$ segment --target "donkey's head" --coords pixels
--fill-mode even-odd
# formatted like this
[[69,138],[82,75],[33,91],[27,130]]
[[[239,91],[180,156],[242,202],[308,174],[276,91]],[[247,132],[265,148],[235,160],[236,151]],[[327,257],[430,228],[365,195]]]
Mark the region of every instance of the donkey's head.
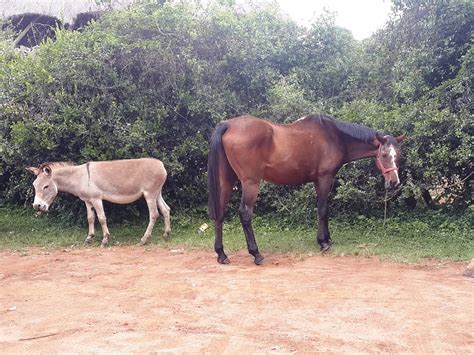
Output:
[[51,168],[48,164],[41,164],[38,168],[34,167],[30,167],[26,168],[29,172],[37,176],[33,184],[35,191],[35,195],[33,204],[33,208],[38,211],[43,212],[47,212],[51,204],[55,198],[58,192],[57,186],[53,179],[53,172]]
[[384,177],[385,181],[385,189],[392,189],[396,187],[400,184],[399,169],[401,154],[398,144],[405,138],[404,134],[397,137],[394,137],[390,135],[383,135],[377,134],[376,136],[379,146],[376,158],[376,165]]

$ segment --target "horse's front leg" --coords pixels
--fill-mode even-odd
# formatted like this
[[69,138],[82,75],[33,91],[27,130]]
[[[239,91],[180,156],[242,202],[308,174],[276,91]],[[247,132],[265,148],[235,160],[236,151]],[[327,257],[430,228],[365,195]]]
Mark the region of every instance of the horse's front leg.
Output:
[[105,213],[104,212],[102,200],[93,200],[91,202],[94,208],[98,218],[99,222],[101,225],[103,234],[103,238],[101,243],[101,247],[104,247],[108,245],[109,241],[110,234],[107,226]]
[[88,201],[84,201],[86,206],[87,215],[88,227],[88,234],[84,242],[85,246],[91,243],[94,237],[95,233],[95,225],[94,227],[95,219],[95,214],[93,205]]
[[328,197],[332,187],[334,178],[334,175],[327,175],[318,178],[318,179],[315,183],[315,187],[317,195],[317,207],[319,219],[317,235],[317,241],[320,246],[320,249],[323,253],[328,251],[333,243],[332,239],[331,241],[328,225],[329,212],[328,203]]

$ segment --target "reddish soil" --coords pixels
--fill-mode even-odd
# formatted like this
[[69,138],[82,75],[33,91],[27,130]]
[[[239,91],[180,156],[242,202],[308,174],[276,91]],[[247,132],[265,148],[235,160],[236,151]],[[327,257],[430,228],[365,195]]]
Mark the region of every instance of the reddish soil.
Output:
[[406,265],[366,258],[320,256],[297,259],[288,255],[268,255],[263,266],[254,265],[250,256],[243,252],[231,255],[231,265],[217,265],[214,253],[181,250],[166,250],[153,247],[147,248],[123,247],[47,251],[31,248],[26,255],[10,252],[0,252],[0,348],[2,353],[75,352],[164,352],[249,353],[334,352],[474,353],[474,279],[461,276],[466,264],[440,264],[433,262],[415,265]]

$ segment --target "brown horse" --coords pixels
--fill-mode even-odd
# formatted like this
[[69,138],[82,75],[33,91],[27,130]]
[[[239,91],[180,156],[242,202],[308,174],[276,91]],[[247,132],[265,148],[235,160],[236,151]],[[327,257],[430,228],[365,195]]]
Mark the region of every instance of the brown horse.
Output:
[[218,262],[223,264],[230,263],[224,251],[222,237],[222,227],[225,208],[230,198],[233,187],[238,178],[242,187],[242,195],[239,212],[249,252],[254,258],[255,264],[260,264],[264,259],[258,250],[251,223],[252,214],[262,179],[277,184],[298,184],[313,182],[318,196],[317,206],[319,217],[317,238],[321,251],[326,252],[332,244],[328,228],[328,213],[327,200],[336,174],[343,164],[363,158],[376,157],[377,166],[385,178],[385,185],[387,189],[396,187],[400,182],[398,173],[400,154],[398,143],[403,140],[404,134],[396,138],[358,124],[343,122],[330,117],[318,116],[306,116],[289,125],[276,124],[251,116],[241,116],[219,123],[211,138],[208,162],[209,215],[215,222],[215,250],[218,255]]

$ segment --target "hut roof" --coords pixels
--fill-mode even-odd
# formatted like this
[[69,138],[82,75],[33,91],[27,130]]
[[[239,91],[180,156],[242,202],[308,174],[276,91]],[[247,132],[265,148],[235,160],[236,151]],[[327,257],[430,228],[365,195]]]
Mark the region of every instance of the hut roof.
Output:
[[95,12],[110,9],[118,9],[123,8],[133,2],[133,0],[110,0],[99,3],[95,0],[11,0],[0,0],[0,17],[7,18],[24,14],[39,14],[54,17],[60,20],[64,23],[72,23],[77,15],[83,13]]

